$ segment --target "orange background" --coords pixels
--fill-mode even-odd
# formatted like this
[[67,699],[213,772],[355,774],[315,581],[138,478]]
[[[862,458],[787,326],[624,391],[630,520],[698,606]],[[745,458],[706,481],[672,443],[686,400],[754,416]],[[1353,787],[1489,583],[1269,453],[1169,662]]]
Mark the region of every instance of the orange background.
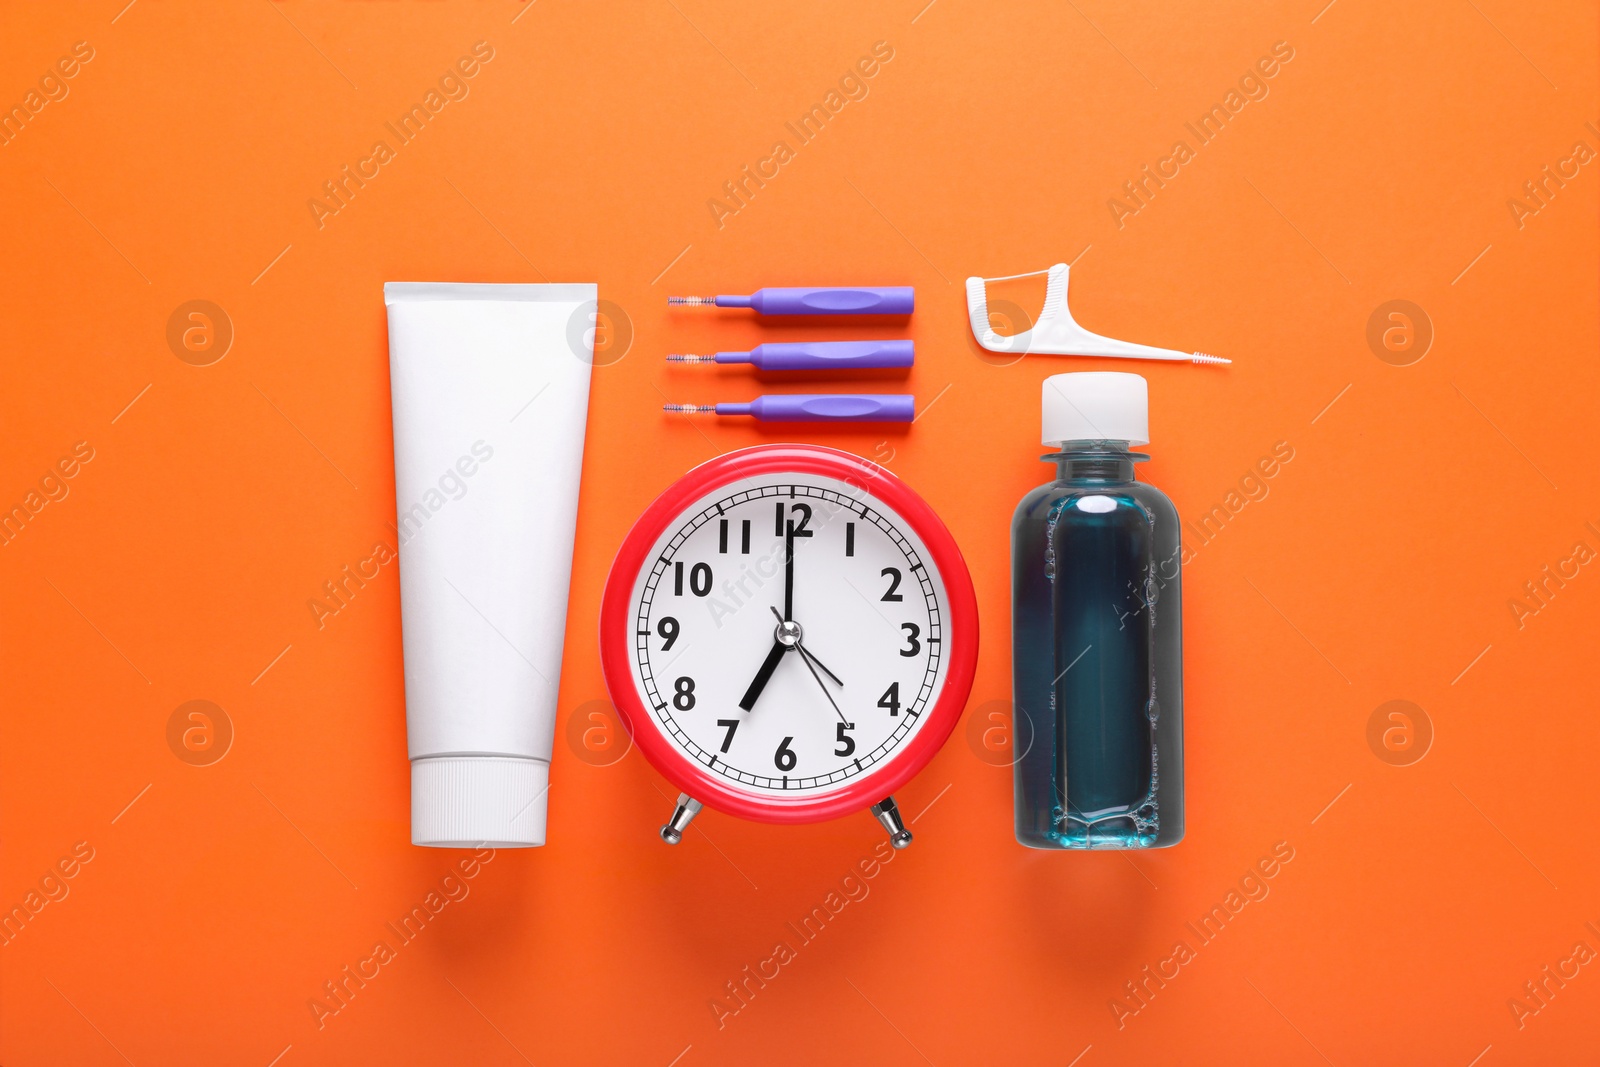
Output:
[[[1549,1063],[1594,1062],[1600,1029],[1600,962],[1566,964],[1579,940],[1600,952],[1595,656],[1600,564],[1586,564],[1519,627],[1509,603],[1600,528],[1596,417],[1598,174],[1592,161],[1521,225],[1507,202],[1583,142],[1597,150],[1596,12],[1590,4],[1278,2],[1131,10],[1112,3],[643,4],[366,2],[14,5],[0,15],[0,104],[18,103],[78,40],[95,55],[0,151],[4,447],[0,506],[17,505],[80,440],[95,455],[0,553],[0,907],[19,905],[80,841],[94,855],[0,952],[0,1061],[5,1064],[702,1063]],[[868,815],[785,829],[705,813],[676,850],[656,840],[670,791],[640,756],[567,740],[605,693],[595,654],[597,605],[609,561],[633,519],[676,476],[717,453],[775,437],[754,425],[663,416],[658,406],[816,386],[662,362],[662,356],[802,336],[734,313],[667,310],[665,295],[815,283],[916,284],[918,423],[906,430],[805,434],[884,462],[943,514],[972,566],[985,633],[968,719],[899,800],[918,838],[741,1007],[727,993],[883,839]],[[389,566],[319,630],[307,600],[395,535],[384,281],[593,281],[619,310],[594,380],[546,848],[498,852],[426,929],[321,1025],[309,1006],[465,855],[410,846],[396,568]],[[1152,480],[1195,521],[1283,440],[1295,455],[1186,567],[1188,837],[1177,849],[1138,855],[1029,853],[1011,839],[1011,771],[973,736],[1009,696],[1008,529],[1014,502],[1050,472],[1035,460],[1040,379],[1072,369],[1138,370],[1151,380]],[[967,331],[961,281],[1075,261],[1074,312],[1108,335],[1233,357],[1232,367],[981,355]],[[307,204],[480,40],[495,54],[420,135],[320,228]],[[1281,40],[1295,53],[1217,138],[1119,229],[1107,204]],[[194,298],[219,304],[236,334],[222,360],[195,367],[168,347],[168,316]],[[1419,304],[1435,333],[1424,359],[1395,367],[1367,344],[1368,317],[1392,298]],[[167,743],[173,710],[196,698],[222,707],[235,735],[224,759],[195,767]],[[895,53],[814,142],[798,147],[785,130],[880,40]],[[1397,767],[1366,734],[1374,709],[1397,698],[1419,705],[1435,736],[1421,761]],[[1294,855],[1209,945],[1188,930],[1281,841]],[[782,138],[795,157],[719,229],[706,201]],[[1136,1014],[1110,1005],[1183,938],[1195,954]],[[803,336],[896,335],[845,323]],[[1036,309],[1042,286],[995,291]]]

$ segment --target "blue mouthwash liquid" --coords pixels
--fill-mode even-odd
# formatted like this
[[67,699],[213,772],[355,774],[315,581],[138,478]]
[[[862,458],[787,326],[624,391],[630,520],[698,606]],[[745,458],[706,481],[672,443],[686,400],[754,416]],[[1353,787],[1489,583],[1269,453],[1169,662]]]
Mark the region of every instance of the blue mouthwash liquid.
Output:
[[1145,382],[1138,374],[1080,373],[1052,377],[1045,382],[1045,439],[1061,450],[1043,458],[1057,465],[1057,479],[1028,493],[1015,512],[1012,530],[1014,713],[1016,835],[1021,844],[1041,848],[1150,848],[1176,844],[1183,836],[1180,545],[1177,511],[1164,493],[1134,478],[1134,464],[1147,458],[1129,447],[1145,441]]

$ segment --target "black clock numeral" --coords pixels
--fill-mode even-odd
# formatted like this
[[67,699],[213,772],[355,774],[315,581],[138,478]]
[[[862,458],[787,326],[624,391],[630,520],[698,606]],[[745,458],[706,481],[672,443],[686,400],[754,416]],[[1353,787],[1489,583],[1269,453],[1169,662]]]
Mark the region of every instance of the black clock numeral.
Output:
[[[793,537],[812,537],[815,533],[807,528],[813,514],[810,506],[803,503],[792,503],[789,507]],[[785,505],[779,501],[775,507],[775,536],[785,536],[785,522],[784,515]]]
[[751,521],[748,519],[743,519],[741,527],[741,554],[747,555],[750,553],[751,531]]
[[904,598],[898,591],[903,576],[899,569],[892,567],[882,568],[881,575],[890,579],[889,587],[880,600],[884,602],[903,602]]
[[719,554],[726,554],[728,549],[729,520],[725,518],[719,519],[719,546],[718,550]]
[[916,623],[901,623],[901,629],[906,632],[907,647],[900,650],[899,654],[903,657],[909,658],[914,657],[920,653],[922,644],[919,639],[920,629]]
[[[712,585],[713,573],[710,565],[702,562],[694,564],[689,571],[689,589],[697,597],[708,596]],[[680,561],[674,564],[674,595],[682,597],[684,590],[684,563]]]
[[774,764],[780,771],[787,772],[792,771],[797,763],[797,756],[789,746],[794,739],[791,735],[783,738],[775,753]]
[[719,751],[724,755],[728,752],[741,720],[736,719],[717,720],[717,725],[725,729],[726,733]]
[[670,616],[663,616],[657,624],[657,634],[663,638],[662,652],[670,651],[677,639],[680,632],[679,621]]
[[852,558],[855,554],[855,522],[847,522],[845,530],[845,555]]
[[839,757],[847,757],[852,756],[856,749],[856,744],[853,738],[848,735],[847,731],[854,728],[854,723],[837,722],[836,727],[836,739],[840,747],[835,749],[834,754]]
[[878,702],[877,706],[888,709],[891,716],[898,716],[901,707],[898,682],[893,682],[888,688]]
[[674,707],[680,711],[689,711],[695,707],[696,699],[694,694],[695,686],[694,678],[687,676],[681,676],[676,679],[674,686],[675,691],[672,701]]

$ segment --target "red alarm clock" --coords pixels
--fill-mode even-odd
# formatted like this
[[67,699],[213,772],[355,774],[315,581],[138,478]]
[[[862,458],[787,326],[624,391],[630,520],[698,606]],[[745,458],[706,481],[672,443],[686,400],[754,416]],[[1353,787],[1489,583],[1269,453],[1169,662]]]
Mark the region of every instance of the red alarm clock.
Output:
[[891,794],[927,764],[952,732],[971,690],[979,645],[976,601],[968,569],[949,531],[922,498],[882,467],[837,449],[802,444],[771,444],[734,451],[694,468],[653,502],[626,536],[608,578],[600,614],[601,664],[612,700],[642,753],[682,793],[660,836],[673,845],[703,804],[749,819],[779,823],[814,822],[869,807],[900,848],[911,841]]

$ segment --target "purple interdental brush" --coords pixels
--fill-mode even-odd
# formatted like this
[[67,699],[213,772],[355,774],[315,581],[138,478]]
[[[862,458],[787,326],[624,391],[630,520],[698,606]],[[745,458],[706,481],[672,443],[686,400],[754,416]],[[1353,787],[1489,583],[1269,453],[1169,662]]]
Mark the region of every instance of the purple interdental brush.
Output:
[[764,343],[748,351],[724,351],[713,354],[672,354],[665,357],[669,362],[692,363],[749,364],[761,370],[786,371],[910,367],[914,362],[914,342],[910,340],[798,343]]
[[750,308],[763,315],[826,315],[859,314],[900,315],[911,314],[914,306],[914,289],[908,287],[822,287],[763,288],[751,295],[669,296],[667,304],[677,306],[709,306],[739,308]]
[[914,397],[908,394],[783,394],[760,396],[748,403],[721,403],[713,405],[666,404],[664,412],[686,414],[748,415],[764,422],[912,422],[915,416]]

